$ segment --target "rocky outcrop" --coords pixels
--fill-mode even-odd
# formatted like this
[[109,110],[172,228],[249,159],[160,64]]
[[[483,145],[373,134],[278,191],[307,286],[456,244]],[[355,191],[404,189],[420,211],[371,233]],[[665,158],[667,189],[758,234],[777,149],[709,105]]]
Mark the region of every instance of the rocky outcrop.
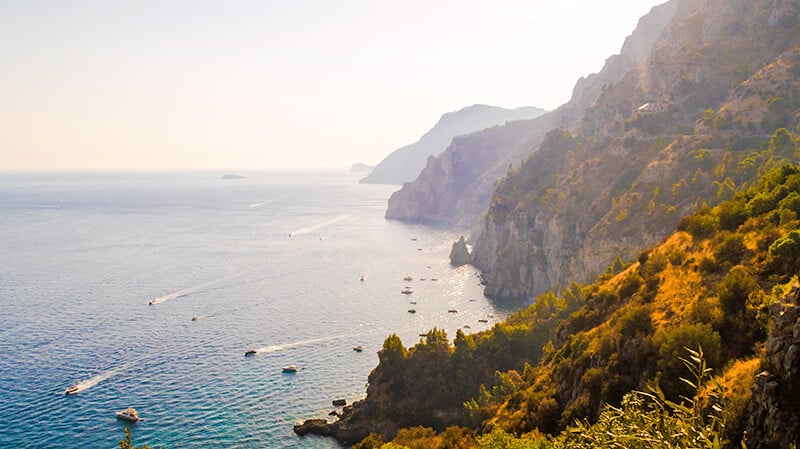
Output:
[[[389,200],[385,218],[416,222],[441,223],[469,226],[475,218],[490,202],[492,185],[507,167],[502,167],[502,155],[510,148],[529,147],[528,142],[532,129],[546,130],[551,125],[546,116],[532,121],[510,122],[503,126],[498,126],[465,136],[455,137],[447,150],[438,157],[429,157],[425,168],[415,182],[403,184],[403,188],[393,193]],[[486,172],[488,166],[495,168]]]
[[450,263],[455,266],[460,266],[472,263],[472,255],[470,250],[463,235],[462,235],[459,240],[455,242],[452,246],[449,258],[450,258]]
[[774,449],[791,447],[800,444],[800,402],[796,399],[800,398],[800,289],[796,288],[783,301],[772,304],[770,308],[771,328],[766,345],[766,352],[761,372],[756,378],[753,394],[748,411],[749,418],[747,443],[748,447],[756,449]]
[[423,135],[417,142],[395,150],[380,162],[369,175],[362,179],[360,183],[387,184],[401,184],[414,180],[425,166],[429,156],[436,156],[446,149],[454,137],[475,132],[511,121],[532,119],[546,112],[542,109],[533,107],[523,107],[510,110],[495,106],[481,105],[473,105],[457,111],[447,113],[442,116],[432,129]]

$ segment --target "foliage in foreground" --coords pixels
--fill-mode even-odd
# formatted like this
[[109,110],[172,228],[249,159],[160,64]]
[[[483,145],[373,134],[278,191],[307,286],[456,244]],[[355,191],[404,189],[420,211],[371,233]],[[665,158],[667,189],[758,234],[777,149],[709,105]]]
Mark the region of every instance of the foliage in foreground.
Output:
[[[499,429],[478,437],[474,438],[469,430],[452,427],[438,436],[429,428],[418,427],[401,430],[393,441],[386,443],[378,436],[374,434],[353,447],[357,449],[407,449],[424,448],[443,449],[466,448],[495,449],[581,449],[589,448],[662,449],[717,449],[723,447],[723,437],[726,423],[720,385],[711,376],[712,369],[708,368],[702,348],[691,350],[686,348],[689,354],[688,358],[678,358],[691,375],[679,379],[695,392],[692,398],[685,397],[678,403],[667,400],[658,387],[654,387],[652,393],[634,391],[625,395],[619,407],[606,406],[594,425],[583,419],[556,437],[547,437],[540,435],[520,438]],[[701,398],[704,394],[710,396],[711,403],[701,407]]]

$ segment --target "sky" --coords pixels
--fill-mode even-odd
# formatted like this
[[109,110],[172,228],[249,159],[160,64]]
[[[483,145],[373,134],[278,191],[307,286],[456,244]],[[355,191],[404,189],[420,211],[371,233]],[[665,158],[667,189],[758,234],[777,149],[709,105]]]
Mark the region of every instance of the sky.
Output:
[[599,71],[607,57],[618,52],[640,17],[665,0],[216,0],[71,0],[0,0],[0,171],[141,170],[235,170],[344,169],[356,162],[375,164],[395,149],[414,142],[435,124],[441,114],[477,103],[506,107],[537,106],[551,110],[568,101],[577,78]]

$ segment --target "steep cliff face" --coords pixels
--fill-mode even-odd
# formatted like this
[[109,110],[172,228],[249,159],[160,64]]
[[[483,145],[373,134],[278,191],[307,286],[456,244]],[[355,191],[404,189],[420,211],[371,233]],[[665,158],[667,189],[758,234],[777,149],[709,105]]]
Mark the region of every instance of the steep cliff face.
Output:
[[442,116],[432,129],[423,135],[417,142],[395,150],[380,162],[369,175],[362,179],[360,183],[387,184],[400,184],[411,181],[416,178],[425,165],[428,158],[439,154],[446,149],[454,137],[482,130],[494,126],[501,125],[509,121],[531,119],[541,115],[547,111],[534,107],[523,107],[510,110],[495,106],[481,105],[473,105],[457,111],[447,113]]
[[544,130],[550,123],[547,117],[533,120],[533,124],[526,121],[510,122],[503,126],[498,126],[465,136],[456,137],[446,151],[437,157],[430,156],[425,167],[415,182],[404,184],[402,189],[393,193],[389,199],[386,218],[409,221],[447,223],[466,225],[489,203],[491,192],[491,181],[497,177],[485,176],[485,167],[493,166],[492,172],[499,170],[497,164],[501,163],[497,156],[508,149],[523,145],[530,137],[531,127],[539,127]]
[[761,373],[756,377],[754,390],[748,412],[750,418],[748,424],[748,446],[756,449],[769,448],[787,448],[800,439],[800,404],[796,401],[800,394],[800,289],[795,288],[785,301],[773,304],[770,309],[770,315],[772,326],[766,345],[766,353]]
[[626,41],[620,54],[608,58],[601,72],[581,79],[577,82],[571,100],[556,110],[532,120],[515,122],[457,139],[440,156],[428,159],[426,167],[414,182],[405,184],[401,190],[392,195],[385,217],[409,221],[430,221],[471,226],[488,205],[495,182],[506,173],[509,165],[516,165],[538,148],[548,131],[555,127],[566,127],[576,122],[607,88],[617,83],[632,69],[644,61],[661,32],[677,10],[677,2],[673,1],[656,7],[647,15],[641,19],[635,31]]
[[796,45],[800,40],[796,17],[772,20],[776,10],[796,11],[782,2],[680,1],[673,19],[653,47],[652,54],[615,84],[604,88],[598,99],[570,129],[550,133],[536,153],[499,183],[475,241],[476,264],[487,273],[487,294],[512,297],[533,296],[550,289],[562,287],[570,280],[585,282],[601,272],[617,256],[630,260],[641,248],[656,243],[673,228],[679,218],[704,203],[713,204],[728,197],[736,186],[754,178],[758,174],[748,170],[747,157],[764,146],[769,134],[778,126],[793,128],[797,123],[798,97]]

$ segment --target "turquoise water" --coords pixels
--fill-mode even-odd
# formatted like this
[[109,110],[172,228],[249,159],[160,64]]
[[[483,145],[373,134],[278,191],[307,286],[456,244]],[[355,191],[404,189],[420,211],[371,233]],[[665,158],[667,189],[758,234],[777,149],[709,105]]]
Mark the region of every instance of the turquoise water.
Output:
[[[433,325],[445,328],[452,338],[457,328],[485,329],[509,313],[512,304],[495,304],[484,298],[473,267],[450,268],[446,257],[458,232],[383,220],[387,198],[396,187],[358,184],[356,175],[333,173],[250,173],[245,180],[224,180],[216,173],[109,174],[0,174],[0,402],[0,447],[54,447],[115,448],[127,425],[131,426],[134,444],[166,447],[227,448],[339,447],[332,439],[294,436],[291,425],[299,419],[326,415],[336,397],[353,401],[363,397],[368,373],[377,363],[377,353],[385,336],[395,331],[408,346]],[[133,425],[115,419],[114,411],[134,406],[144,419]],[[295,374],[281,373],[281,367],[292,363],[301,369]],[[68,397],[63,390],[76,382],[82,391]],[[399,294],[407,284],[415,290],[412,295]],[[243,357],[249,349],[259,350],[255,357]],[[364,352],[353,352],[353,345],[363,345]],[[494,315],[487,325],[476,321]]]

